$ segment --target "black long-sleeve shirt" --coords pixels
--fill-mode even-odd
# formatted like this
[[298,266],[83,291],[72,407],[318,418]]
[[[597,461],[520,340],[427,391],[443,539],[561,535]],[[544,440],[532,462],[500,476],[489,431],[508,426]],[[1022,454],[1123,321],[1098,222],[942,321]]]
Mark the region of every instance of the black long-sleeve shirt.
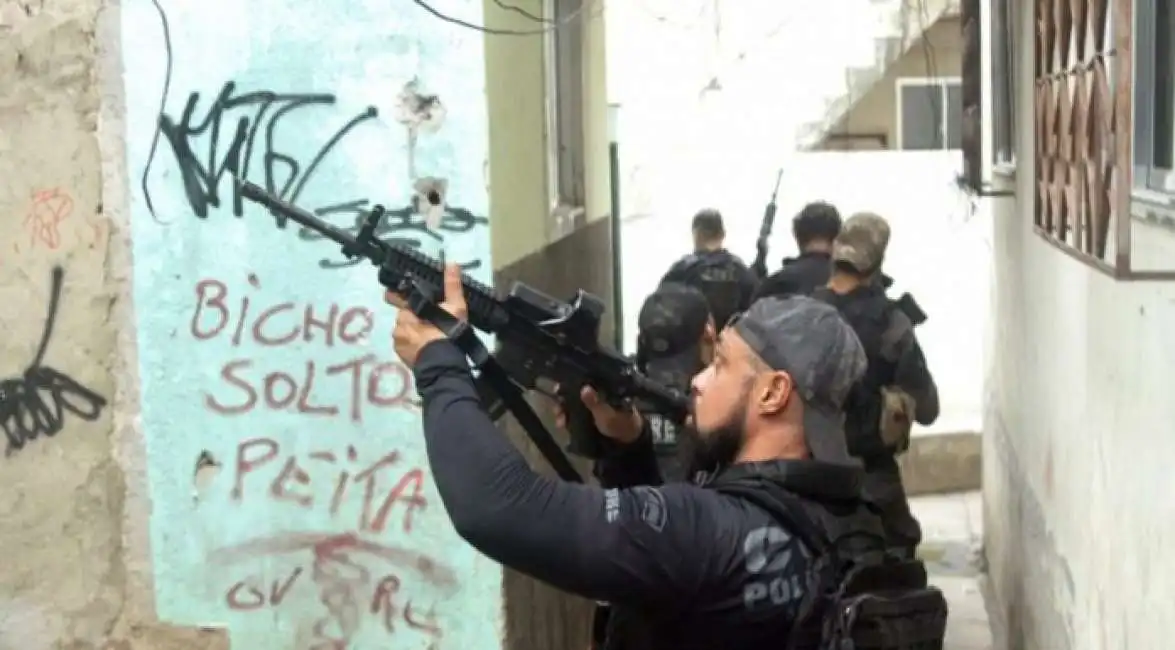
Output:
[[[553,586],[591,599],[630,604],[687,617],[674,622],[675,637],[685,627],[697,633],[682,636],[712,643],[717,638],[727,639],[726,648],[748,647],[741,640],[760,639],[778,632],[794,614],[802,595],[810,554],[765,511],[739,499],[687,483],[612,489],[567,483],[537,474],[488,417],[479,402],[465,355],[448,340],[429,343],[419,354],[414,376],[422,401],[426,447],[433,477],[456,532],[486,556]],[[690,643],[680,646],[683,650],[707,647]]]
[[816,288],[824,286],[828,283],[832,268],[831,254],[824,252],[808,252],[794,258],[785,259],[780,270],[766,277],[758,286],[752,301],[769,296],[810,295]]
[[611,443],[606,446],[604,455],[596,461],[593,472],[602,487],[609,488],[625,488],[641,486],[659,486],[666,480],[661,466],[663,461],[655,453],[650,419],[644,416],[640,437],[630,444],[621,444]]

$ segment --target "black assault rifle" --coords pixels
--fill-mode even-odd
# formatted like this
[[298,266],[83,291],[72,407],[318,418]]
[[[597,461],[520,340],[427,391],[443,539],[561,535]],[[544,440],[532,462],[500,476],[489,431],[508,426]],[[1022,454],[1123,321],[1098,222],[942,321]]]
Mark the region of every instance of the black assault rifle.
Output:
[[760,232],[756,244],[756,256],[751,268],[759,274],[761,279],[767,276],[766,259],[768,252],[768,240],[772,232],[777,209],[776,199],[783,172],[782,167],[778,172],[776,182],[762,220]]
[[[611,404],[620,405],[639,399],[679,421],[686,419],[688,399],[684,394],[650,380],[637,371],[635,364],[616,351],[600,345],[598,330],[604,307],[599,298],[580,289],[569,303],[557,300],[523,283],[515,283],[506,298],[498,298],[491,288],[463,275],[462,282],[468,309],[468,325],[451,316],[438,306],[443,298],[443,264],[411,248],[383,242],[374,235],[384,213],[383,205],[375,205],[354,237],[298,207],[288,203],[255,184],[238,180],[241,196],[338,243],[348,258],[364,257],[378,268],[378,282],[388,289],[405,297],[412,312],[437,326],[464,351],[478,371],[477,384],[480,396],[492,419],[497,420],[507,411],[512,413],[532,441],[562,479],[579,482],[583,480],[524,397],[524,390],[544,391],[539,382],[558,384],[574,452],[593,458],[601,453],[601,440],[590,413],[578,396],[584,385],[596,388]],[[492,355],[476,336],[474,329],[496,335],[498,352]]]

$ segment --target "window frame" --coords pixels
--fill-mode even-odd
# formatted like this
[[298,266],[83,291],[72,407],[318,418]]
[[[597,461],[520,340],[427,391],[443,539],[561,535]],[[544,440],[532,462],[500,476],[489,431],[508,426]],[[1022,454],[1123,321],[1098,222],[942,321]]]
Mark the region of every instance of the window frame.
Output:
[[1015,13],[1016,3],[1011,0],[991,0],[988,29],[990,36],[990,50],[992,65],[992,145],[991,160],[996,169],[1014,170],[1017,163],[1016,89],[1018,44],[1018,17]]
[[[895,82],[895,150],[902,151],[959,151],[959,148],[953,149],[949,148],[949,87],[956,86],[961,93],[963,80],[961,76],[939,76],[935,77],[899,77]],[[940,135],[943,146],[941,149],[905,149],[904,141],[903,89],[909,86],[938,86],[940,90],[943,110],[940,116]],[[957,118],[962,121],[962,114]]]
[[543,14],[559,28],[547,29],[543,35],[545,56],[547,192],[549,205],[553,211],[561,207],[582,207],[586,199],[586,178],[584,166],[586,151],[583,78],[584,72],[583,42],[587,37],[584,25],[585,21],[574,18],[588,0],[543,0]]
[[[1164,127],[1166,134],[1158,133],[1155,127],[1158,98],[1156,77],[1162,64],[1158,60],[1159,35],[1168,31],[1158,26],[1158,2],[1166,2],[1170,26],[1175,29],[1175,0],[1135,0],[1134,79],[1133,89],[1134,121],[1131,163],[1133,167],[1132,194],[1148,203],[1175,208],[1175,49],[1168,38],[1166,44],[1166,93],[1167,108]],[[1169,167],[1159,167],[1155,161],[1156,147],[1162,145],[1160,139],[1164,137],[1171,140],[1171,151],[1167,152]]]

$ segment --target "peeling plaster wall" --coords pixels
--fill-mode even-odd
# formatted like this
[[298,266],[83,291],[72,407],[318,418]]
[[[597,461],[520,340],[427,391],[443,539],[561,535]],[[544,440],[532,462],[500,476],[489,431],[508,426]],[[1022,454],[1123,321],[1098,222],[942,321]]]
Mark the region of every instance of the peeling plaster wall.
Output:
[[[0,2],[0,207],[4,227],[0,232],[0,397],[0,419],[7,437],[0,480],[0,546],[6,559],[0,575],[0,648],[98,647],[113,629],[123,605],[122,531],[123,479],[112,454],[112,410],[116,329],[111,317],[119,293],[115,280],[108,272],[111,224],[103,209],[101,159],[96,132],[100,97],[93,83],[95,7],[67,0],[48,8],[37,2]],[[61,274],[59,300],[53,301],[55,268]]]
[[[0,571],[0,649],[301,648],[347,639],[349,648],[497,647],[502,633],[501,571],[454,535],[427,473],[411,387],[390,351],[391,310],[383,306],[370,268],[338,266],[338,250],[235,200],[227,175],[213,180],[225,162],[280,190],[293,174],[299,202],[343,228],[355,222],[354,201],[385,202],[400,221],[380,236],[419,243],[423,251],[468,263],[475,278],[490,280],[483,39],[402,5],[309,3],[136,0],[100,7],[100,1],[0,2],[0,208],[6,227],[0,233],[0,417],[9,440],[0,496],[5,571]],[[482,22],[480,0],[438,0],[437,7],[473,24]],[[257,339],[278,337],[298,326],[298,337],[278,346]],[[418,227],[426,221],[443,236],[436,238]],[[382,459],[381,473],[361,474]],[[243,137],[252,148],[232,150]]]

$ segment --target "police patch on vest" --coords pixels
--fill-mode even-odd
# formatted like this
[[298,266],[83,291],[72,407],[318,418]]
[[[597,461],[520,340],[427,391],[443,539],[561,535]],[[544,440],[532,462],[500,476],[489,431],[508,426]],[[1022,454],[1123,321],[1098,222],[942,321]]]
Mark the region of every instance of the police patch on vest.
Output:
[[618,489],[613,488],[605,491],[605,518],[608,523],[613,523],[619,519],[620,513],[620,495]]
[[667,510],[664,495],[656,488],[642,486],[631,489],[641,508],[641,519],[651,528],[657,532],[663,531],[667,521]]
[[657,414],[647,414],[654,445],[672,445],[677,443],[677,426],[675,422]]
[[746,570],[750,577],[743,589],[744,607],[749,611],[798,603],[804,592],[798,569],[792,566],[793,559],[799,551],[793,543],[794,538],[780,527],[771,525],[752,530],[744,539],[743,551]]
[[700,274],[700,279],[704,281],[715,282],[735,283],[739,280],[734,266],[723,266],[721,267],[709,267],[703,270]]

